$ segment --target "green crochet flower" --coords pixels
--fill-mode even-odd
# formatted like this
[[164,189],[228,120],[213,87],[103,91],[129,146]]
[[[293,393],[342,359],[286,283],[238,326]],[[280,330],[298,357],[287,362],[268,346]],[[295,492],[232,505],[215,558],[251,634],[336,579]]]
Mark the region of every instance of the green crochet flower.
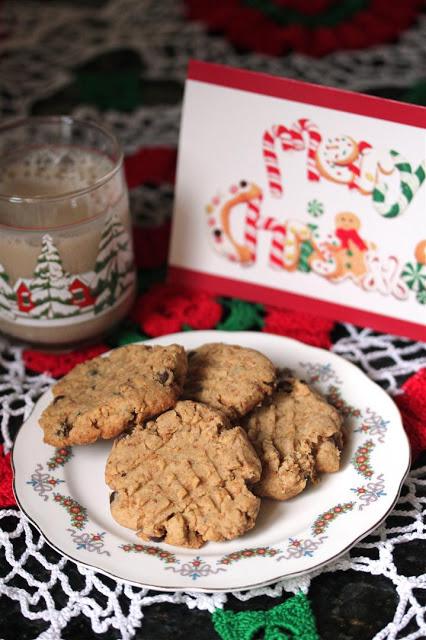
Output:
[[319,640],[314,618],[308,599],[303,593],[301,591],[293,597],[267,611],[251,611],[234,613],[233,611],[225,611],[217,608],[212,615],[213,624],[218,635],[224,640],[249,640],[260,637],[258,632],[263,632],[263,640]]
[[116,344],[112,346],[118,347],[123,346],[148,339],[150,337],[130,328],[128,329],[124,329],[118,332],[115,337],[116,339]]
[[251,329],[262,328],[264,324],[263,313],[264,307],[260,304],[254,304],[238,299],[234,299],[220,298],[219,301],[228,312],[225,320],[220,322],[215,329],[229,331],[239,331]]

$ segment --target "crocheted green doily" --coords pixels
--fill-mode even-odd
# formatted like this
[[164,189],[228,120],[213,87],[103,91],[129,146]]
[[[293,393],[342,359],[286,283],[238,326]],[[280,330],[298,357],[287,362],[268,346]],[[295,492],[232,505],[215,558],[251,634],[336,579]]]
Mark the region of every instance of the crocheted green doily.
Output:
[[262,328],[264,324],[263,313],[263,305],[251,303],[238,299],[220,298],[218,300],[227,312],[226,319],[219,323],[216,328],[219,330],[232,331],[239,331],[251,329],[258,329]]
[[[213,623],[216,631],[223,640],[251,640],[261,638],[265,640],[320,640],[316,629],[314,617],[307,597],[301,592],[282,603],[267,611],[252,611],[240,612],[226,611],[222,609],[216,609],[212,615]],[[262,637],[258,634],[263,632]]]

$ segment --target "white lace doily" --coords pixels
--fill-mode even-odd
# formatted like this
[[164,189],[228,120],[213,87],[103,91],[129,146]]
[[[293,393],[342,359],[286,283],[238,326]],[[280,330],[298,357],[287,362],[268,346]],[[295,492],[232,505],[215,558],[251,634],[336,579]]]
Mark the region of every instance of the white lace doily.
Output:
[[[49,628],[37,638],[41,640],[57,640],[72,618],[79,614],[89,617],[94,633],[102,633],[110,629],[118,629],[123,640],[130,640],[142,623],[143,607],[160,602],[184,603],[190,608],[213,610],[224,605],[227,600],[226,594],[206,594],[192,593],[158,594],[108,579],[86,567],[79,567],[82,585],[79,589],[73,588],[67,575],[68,560],[53,552],[20,512],[9,508],[0,512],[0,529],[7,520],[7,527],[0,531],[0,543],[4,550],[7,567],[0,585],[0,593],[19,602],[22,613],[29,619],[49,621]],[[426,631],[424,618],[426,609],[417,599],[417,590],[426,587],[426,576],[407,576],[399,574],[392,555],[396,545],[417,539],[426,539],[426,526],[422,519],[426,512],[426,466],[411,472],[405,483],[403,493],[391,517],[392,524],[399,515],[404,518],[404,526],[393,526],[387,522],[340,559],[308,575],[280,582],[273,586],[232,594],[242,601],[261,595],[277,597],[285,590],[296,593],[300,588],[308,594],[311,580],[322,572],[354,570],[388,577],[395,586],[399,601],[393,619],[373,640],[387,640],[424,638]],[[378,334],[366,329],[357,329],[350,325],[344,325],[348,335],[333,344],[333,351],[350,359],[368,373],[372,379],[395,393],[399,381],[426,364],[426,344]],[[3,372],[0,377],[0,391],[3,403],[2,432],[6,450],[10,448],[13,438],[14,424],[27,418],[35,401],[54,380],[46,375],[29,375],[24,368],[21,348],[10,347],[4,339],[0,344],[0,362]],[[46,579],[36,578],[26,566],[30,559],[37,560],[46,571]],[[376,367],[377,358],[386,358],[389,363],[385,370]],[[409,624],[418,627],[407,635],[400,635]],[[100,606],[99,599],[93,595],[94,591],[104,596],[105,606]],[[16,587],[17,578],[24,581],[24,586]],[[57,599],[67,601],[65,606],[59,606]],[[56,599],[50,594],[55,586]]]

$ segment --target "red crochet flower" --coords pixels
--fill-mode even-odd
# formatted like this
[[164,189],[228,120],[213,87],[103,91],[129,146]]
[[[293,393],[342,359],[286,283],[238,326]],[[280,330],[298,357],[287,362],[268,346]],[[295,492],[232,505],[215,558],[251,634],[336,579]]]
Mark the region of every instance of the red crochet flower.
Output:
[[296,51],[313,56],[322,56],[338,49],[354,49],[367,47],[394,40],[417,19],[421,11],[422,0],[338,0],[238,0],[186,0],[188,18],[205,23],[211,31],[224,33],[236,47],[270,55],[280,56],[291,51]]
[[287,336],[317,347],[329,348],[331,344],[330,333],[334,326],[334,322],[324,318],[310,315],[306,313],[281,309],[271,306],[265,306],[265,322],[262,331]]
[[60,377],[68,372],[80,363],[93,358],[110,349],[105,345],[101,344],[92,347],[88,347],[67,353],[59,354],[46,353],[42,351],[32,350],[25,350],[23,353],[23,359],[26,367],[31,370],[40,373],[46,373],[56,377]]
[[411,446],[413,461],[423,451],[426,449],[426,368],[423,368],[407,380],[402,387],[404,393],[395,397],[395,400],[401,412],[405,429],[409,438]]
[[222,307],[214,298],[205,292],[192,290],[165,284],[158,284],[153,286],[149,292],[139,298],[133,313],[133,318],[140,326],[143,332],[154,337],[181,331],[186,327],[193,329],[207,329],[214,328],[220,320],[222,315]]
[[12,489],[13,477],[10,459],[10,453],[4,455],[3,445],[0,444],[0,507],[7,507],[16,505],[16,501]]

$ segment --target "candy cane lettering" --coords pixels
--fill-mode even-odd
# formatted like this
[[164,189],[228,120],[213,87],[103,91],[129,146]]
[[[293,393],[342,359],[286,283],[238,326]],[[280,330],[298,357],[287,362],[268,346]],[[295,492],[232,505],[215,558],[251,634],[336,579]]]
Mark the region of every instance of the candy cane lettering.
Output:
[[353,186],[357,188],[363,195],[371,195],[377,183],[381,182],[385,176],[392,174],[395,171],[393,159],[389,152],[377,151],[368,145],[367,148],[364,148],[360,157],[358,171],[354,171],[354,177]]
[[310,229],[303,223],[299,221],[289,221],[287,224],[287,235],[283,255],[283,268],[290,271],[294,271],[297,267],[300,257],[301,243],[309,239],[311,235]]
[[[242,181],[237,185],[232,185],[229,190],[231,197],[221,206],[221,197],[215,196],[205,209],[208,215],[207,221],[214,249],[232,261],[247,265],[253,264],[256,258],[257,242],[257,224],[259,217],[262,198],[262,190],[255,184]],[[241,204],[246,204],[244,235],[244,243],[238,243],[234,237],[231,228],[231,218],[234,208]]]
[[376,291],[383,295],[391,295],[400,300],[404,300],[408,298],[409,293],[406,285],[401,278],[401,269],[398,258],[392,255],[382,260],[379,256],[370,252],[367,254],[368,272],[361,281],[360,284],[365,291]]
[[317,126],[308,119],[299,119],[290,129],[282,125],[273,125],[270,130],[265,131],[263,137],[263,154],[268,180],[269,188],[272,196],[278,198],[282,196],[283,192],[282,178],[276,150],[276,142],[280,143],[283,151],[293,150],[298,151],[303,150],[307,148],[308,155],[307,160],[307,176],[309,181],[318,181],[320,178],[315,158],[317,148],[321,141],[321,135]]
[[[271,240],[269,256],[269,263],[272,268],[292,271],[296,269],[299,261],[302,242],[310,238],[311,230],[307,225],[297,220],[283,222],[271,217],[262,218],[260,214],[260,208],[262,200],[262,190],[256,185],[242,180],[238,185],[234,185],[229,189],[230,197],[222,205],[222,199],[216,195],[206,207],[208,225],[213,246],[216,251],[230,260],[245,265],[251,265],[256,261],[257,253],[258,231],[267,231],[271,232]],[[241,204],[246,204],[243,239],[242,243],[237,242],[233,235],[231,228],[231,218],[234,208]]]
[[267,218],[265,219],[260,219],[258,223],[258,229],[270,231],[272,233],[269,257],[269,263],[272,268],[277,269],[284,269],[283,260],[283,254],[286,240],[287,230],[285,224],[279,222],[273,218]]
[[272,218],[260,218],[258,222],[258,230],[263,230],[270,231],[272,235],[271,240],[269,258],[269,263],[272,268],[293,271],[297,268],[299,261],[302,242],[310,238],[311,232],[308,226],[298,220],[292,221],[282,222]]
[[356,186],[356,178],[359,174],[359,168],[353,163],[358,159],[359,153],[359,148],[357,143],[350,136],[340,135],[341,136],[330,137],[324,140],[318,148],[316,155],[316,161],[319,173],[323,177],[333,182]]
[[413,199],[417,191],[425,180],[426,174],[426,164],[423,162],[414,170],[409,162],[400,154],[396,150],[391,150],[390,153],[393,159],[394,167],[399,171],[400,177],[400,186],[398,195],[395,202],[389,202],[388,195],[388,186],[383,176],[381,176],[381,180],[377,183],[372,193],[372,197],[374,208],[383,216],[389,218],[395,217],[401,214],[409,205]]

